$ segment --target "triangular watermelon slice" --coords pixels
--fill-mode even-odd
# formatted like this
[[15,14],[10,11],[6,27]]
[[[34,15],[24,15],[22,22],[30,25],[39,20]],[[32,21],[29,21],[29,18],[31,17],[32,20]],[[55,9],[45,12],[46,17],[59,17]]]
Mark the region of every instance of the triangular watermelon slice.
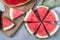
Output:
[[24,14],[24,12],[17,9],[11,8],[10,9],[10,18],[11,20],[15,19],[20,16]]
[[11,22],[7,17],[3,16],[2,17],[2,23],[3,27],[2,25],[3,29],[4,30],[8,30],[14,27],[14,23]]

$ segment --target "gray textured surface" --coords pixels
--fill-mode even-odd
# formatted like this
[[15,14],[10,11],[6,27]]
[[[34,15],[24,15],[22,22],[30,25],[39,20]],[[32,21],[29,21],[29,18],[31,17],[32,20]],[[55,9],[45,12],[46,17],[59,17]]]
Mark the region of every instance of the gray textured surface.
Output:
[[5,7],[0,1],[0,9],[1,11],[5,11]]
[[[26,30],[25,28],[24,25],[21,26],[21,28],[19,28],[18,32],[16,34],[14,37],[10,38],[6,36],[5,34],[3,34],[2,32],[0,32],[0,40],[42,40],[42,39],[37,39],[34,35],[29,35],[29,33]],[[51,38],[45,39],[44,40],[60,40],[60,27],[56,34],[53,36]],[[53,9],[56,11],[58,16],[59,16],[59,19],[60,19],[60,7],[57,7]],[[0,9],[4,9],[5,10],[4,8],[1,8],[2,6],[0,6]],[[0,4],[1,5],[1,4]]]

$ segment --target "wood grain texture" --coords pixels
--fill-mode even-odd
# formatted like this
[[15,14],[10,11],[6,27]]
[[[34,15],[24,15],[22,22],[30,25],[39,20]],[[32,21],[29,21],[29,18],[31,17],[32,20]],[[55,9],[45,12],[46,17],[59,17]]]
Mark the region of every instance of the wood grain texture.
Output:
[[[16,32],[17,32],[23,21],[25,15],[23,15],[18,18],[12,21],[14,23],[15,23],[14,29],[13,27],[12,29],[7,31],[1,30],[3,33],[10,37],[13,37]],[[31,0],[30,2],[25,5],[18,7],[13,7],[19,10],[21,10],[25,12],[26,13],[29,9],[33,8],[34,4],[35,6],[36,0]],[[9,19],[10,19],[9,15],[10,7],[6,6],[6,11],[2,14],[5,16]]]

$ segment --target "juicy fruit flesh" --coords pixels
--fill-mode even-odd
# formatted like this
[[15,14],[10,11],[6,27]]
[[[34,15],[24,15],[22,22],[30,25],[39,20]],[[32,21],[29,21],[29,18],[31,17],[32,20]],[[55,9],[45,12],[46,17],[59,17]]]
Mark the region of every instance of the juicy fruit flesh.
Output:
[[20,16],[24,14],[24,12],[17,9],[11,8],[10,9],[10,17],[12,20],[15,19]]
[[44,36],[48,36],[42,24],[41,23],[41,28],[40,26],[38,33],[37,31],[37,35],[39,35],[43,37]]
[[[32,31],[31,35],[32,34],[36,31],[37,27],[41,24],[39,23],[29,23],[25,25],[30,27],[27,27],[28,29]],[[31,26],[31,24],[32,24],[32,25]],[[36,27],[36,25],[37,25],[37,26]],[[33,28],[32,29],[32,27],[33,27]],[[30,28],[31,29],[29,29],[29,28]]]
[[[55,12],[52,9],[51,12],[49,12],[48,16],[44,19],[44,21],[58,21],[58,19],[56,18],[57,17],[56,14],[54,14]],[[52,14],[53,16],[51,16]],[[56,16],[56,17],[55,17]]]
[[[32,10],[30,10],[31,14],[30,13],[28,13],[28,16],[25,17],[25,20],[27,20],[27,21],[32,21],[32,22],[35,21],[35,22],[39,22],[39,20],[37,19],[37,17],[34,15],[34,12]],[[27,17],[28,17],[28,18]],[[27,19],[26,18],[27,18]]]
[[[48,35],[46,32],[45,28],[47,29],[48,32],[50,34],[50,36],[53,35],[57,30],[59,28],[59,26],[55,24],[51,24],[46,22],[43,22],[43,24],[41,23],[41,25],[38,31],[38,30],[36,36],[40,38],[47,38],[48,37]],[[58,21],[58,18],[55,12],[51,10],[47,16],[47,17],[45,17],[44,21]],[[32,21],[33,22],[33,21],[38,21],[38,23],[40,23],[39,20],[34,16],[34,12],[32,13],[32,11],[31,10],[27,14],[25,18],[24,21]],[[46,15],[46,12],[48,10],[48,8],[44,6],[41,6],[37,8],[37,10],[41,18],[41,20],[44,18],[45,15]],[[27,30],[32,34],[33,34],[33,30],[36,30],[38,26],[38,25],[34,26],[31,27],[32,23],[29,24],[29,23],[25,23]],[[45,25],[45,28],[44,28],[43,24]],[[35,25],[35,23],[33,25]],[[33,27],[35,27],[34,29]],[[32,17],[33,14],[33,17]],[[34,18],[33,18],[34,17]],[[33,21],[32,20],[33,20]],[[28,28],[27,27],[28,27]],[[29,31],[30,30],[30,31]]]
[[3,0],[6,4],[13,5],[15,5],[27,2],[29,0]]
[[48,33],[49,31],[50,35],[54,35],[53,34],[52,32],[59,26],[56,26],[56,24],[44,23],[47,29],[48,31],[49,29]]
[[[4,17],[2,17],[3,23],[4,24],[3,27],[5,27],[6,28],[6,27],[11,25],[11,22]],[[10,24],[10,25],[7,25],[7,23]],[[6,22],[8,22],[6,23]]]
[[3,26],[3,30],[7,30],[13,27],[15,25],[13,23],[4,16],[2,16],[2,20]]
[[43,19],[49,8],[44,6],[42,7],[37,7],[38,12],[40,16],[41,20]]

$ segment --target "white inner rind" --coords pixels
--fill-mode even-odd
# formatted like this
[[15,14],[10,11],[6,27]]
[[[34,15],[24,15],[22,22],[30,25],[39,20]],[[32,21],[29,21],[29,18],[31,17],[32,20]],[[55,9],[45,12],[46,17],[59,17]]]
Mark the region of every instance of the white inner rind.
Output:
[[12,18],[13,14],[12,16],[13,12],[13,8],[10,8],[10,19],[13,20],[13,16]]
[[12,23],[13,24],[5,28],[2,29],[4,30],[8,30],[14,27],[14,24]]
[[36,37],[41,38],[47,38],[48,36],[47,35],[45,36],[36,35]]
[[[29,16],[31,11],[33,10],[31,8],[27,13],[25,18],[24,21],[26,21],[28,17]],[[50,37],[51,36],[58,30],[59,26],[60,25],[57,25],[54,31],[50,33]],[[47,38],[48,36],[49,35],[43,36],[37,34],[36,37],[41,38]],[[34,34],[33,33],[28,27],[27,23],[25,23],[26,27],[30,34]],[[55,11],[51,10],[54,14],[56,18],[56,22],[57,21],[59,20],[57,15]],[[49,8],[45,6],[37,6],[37,8],[40,7],[46,7],[48,10]]]
[[[32,10],[31,8],[27,13],[25,19],[24,17],[24,21],[26,21],[28,16],[31,14],[29,13],[33,11]],[[33,33],[28,27],[27,23],[25,23],[27,30],[27,32],[28,30],[30,34],[34,34]]]
[[36,9],[40,7],[43,7],[49,9],[49,7],[43,5],[41,6],[37,6],[37,8]]
[[28,16],[31,14],[29,13],[33,11],[32,10],[31,8],[27,13],[24,19],[24,21],[26,21]]
[[[50,33],[51,36],[58,30],[59,26],[60,25],[57,25],[54,31]],[[54,14],[56,18],[56,21],[59,21],[59,19],[55,11],[53,10],[51,10]]]

